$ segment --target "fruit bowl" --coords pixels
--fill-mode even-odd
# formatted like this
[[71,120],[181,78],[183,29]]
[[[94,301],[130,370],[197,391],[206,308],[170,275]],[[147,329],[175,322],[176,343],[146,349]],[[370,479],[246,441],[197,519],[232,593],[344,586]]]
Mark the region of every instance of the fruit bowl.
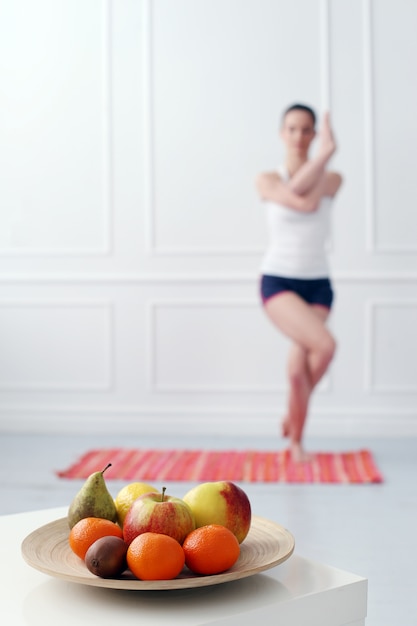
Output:
[[215,585],[247,577],[277,566],[289,558],[293,553],[295,544],[293,535],[278,523],[254,515],[248,536],[241,545],[241,552],[238,560],[233,567],[221,574],[206,576],[195,575],[185,568],[177,578],[170,580],[144,581],[136,579],[127,570],[119,579],[105,579],[97,577],[89,571],[82,560],[73,553],[68,544],[68,523],[66,518],[53,521],[30,533],[22,542],[22,556],[30,566],[48,575],[85,585],[128,590],[159,590],[180,589]]

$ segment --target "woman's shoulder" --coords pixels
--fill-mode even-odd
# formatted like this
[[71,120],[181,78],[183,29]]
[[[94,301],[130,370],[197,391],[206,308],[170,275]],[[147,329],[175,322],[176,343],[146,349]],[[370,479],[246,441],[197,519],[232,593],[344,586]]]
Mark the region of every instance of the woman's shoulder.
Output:
[[286,170],[285,166],[279,166],[275,169],[271,170],[262,172],[258,174],[257,178],[257,182],[272,183],[286,182],[288,178],[288,174]]
[[275,187],[281,180],[281,179],[277,171],[268,171],[262,172],[256,177],[255,185],[262,198],[267,192],[271,187]]
[[325,195],[327,196],[334,197],[338,191],[341,185],[342,185],[343,179],[340,173],[333,171],[327,171],[325,181]]
[[281,180],[282,178],[281,172],[277,168],[276,170],[272,170],[266,171],[259,173],[257,177],[258,179],[269,180]]

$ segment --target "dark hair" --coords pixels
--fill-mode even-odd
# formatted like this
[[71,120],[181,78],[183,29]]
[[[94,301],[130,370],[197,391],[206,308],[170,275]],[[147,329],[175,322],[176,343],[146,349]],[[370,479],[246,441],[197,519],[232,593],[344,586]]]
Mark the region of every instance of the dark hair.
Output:
[[282,121],[285,119],[286,115],[292,111],[302,111],[307,113],[311,116],[313,123],[313,127],[315,126],[316,122],[316,115],[313,109],[310,107],[306,105],[298,103],[297,103],[290,105],[284,112],[282,116]]

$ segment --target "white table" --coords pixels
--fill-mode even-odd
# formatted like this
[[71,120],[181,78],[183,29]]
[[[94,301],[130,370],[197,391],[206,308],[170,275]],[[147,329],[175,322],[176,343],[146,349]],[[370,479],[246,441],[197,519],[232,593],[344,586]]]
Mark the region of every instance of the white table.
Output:
[[43,525],[66,515],[67,508],[57,508],[0,517],[0,581],[2,614],[11,626],[43,626],[47,623],[56,623],[62,626],[87,625],[114,626],[118,624],[125,626],[143,624],[147,626],[177,625],[227,625],[280,624],[287,626],[364,626],[367,606],[367,580],[362,577],[300,557],[296,553],[281,565],[251,577],[215,586],[171,591],[132,591],[98,588],[49,577],[26,564],[21,555],[21,542],[30,532]]

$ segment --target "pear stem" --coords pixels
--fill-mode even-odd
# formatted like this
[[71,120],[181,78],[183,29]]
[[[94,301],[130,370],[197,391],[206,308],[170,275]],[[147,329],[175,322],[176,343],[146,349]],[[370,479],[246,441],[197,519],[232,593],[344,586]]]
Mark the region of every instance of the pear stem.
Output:
[[163,487],[162,489],[161,502],[164,502],[164,498],[166,489],[166,487]]
[[104,469],[103,469],[101,473],[104,474],[105,471],[110,467],[111,467],[112,464],[110,463],[108,463]]

